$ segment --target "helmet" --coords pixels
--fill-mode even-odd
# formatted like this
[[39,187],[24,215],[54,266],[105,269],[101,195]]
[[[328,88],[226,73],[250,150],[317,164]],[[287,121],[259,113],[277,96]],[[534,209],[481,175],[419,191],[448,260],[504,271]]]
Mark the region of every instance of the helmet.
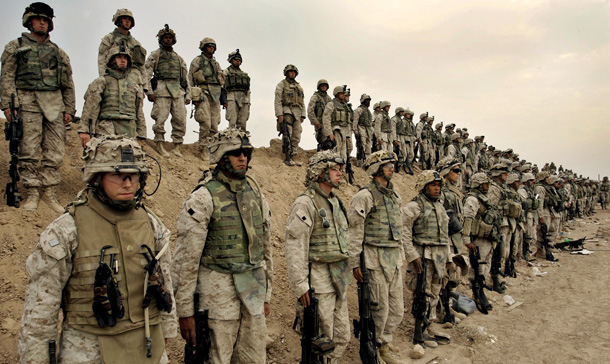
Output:
[[439,122],[441,123],[438,123],[435,125],[435,129],[442,129],[443,126],[443,122]]
[[428,119],[428,121],[433,121],[435,119],[434,116],[430,116]]
[[316,89],[320,90],[321,85],[324,85],[324,83],[327,87],[328,90],[329,86],[329,82],[325,79],[320,79],[317,83]]
[[132,58],[129,50],[124,44],[124,43],[119,44],[121,45],[115,45],[111,48],[110,49],[107,55],[106,62],[106,66],[110,68],[113,67],[111,63],[113,59],[116,55],[122,54],[127,56],[128,58],[128,67],[129,69],[132,65]]
[[249,132],[233,128],[228,128],[209,138],[208,143],[208,147],[210,155],[210,164],[217,164],[227,152],[240,149],[254,149],[249,140],[250,135]]
[[391,105],[390,101],[382,101],[380,102],[380,106],[383,110],[386,107],[391,106]]
[[348,86],[344,85],[342,86],[335,86],[333,90],[333,96],[338,97],[336,96],[340,93],[344,93],[345,95],[346,91],[347,93],[346,88]]
[[242,57],[240,53],[239,49],[235,49],[237,50],[230,53],[229,53],[227,61],[230,63],[233,59],[237,59],[238,60],[243,61]]
[[464,143],[466,145],[471,144],[473,143],[473,139],[469,138],[467,138]]
[[380,107],[380,102],[376,102],[374,105],[373,109],[376,109]]
[[447,175],[451,169],[462,166],[461,165],[461,163],[458,159],[450,157],[445,157],[439,161],[436,167],[436,170],[443,176]]
[[405,115],[410,115],[412,117],[414,114],[415,113],[408,108],[406,108],[405,111]]
[[146,176],[150,173],[150,169],[145,160],[146,154],[142,148],[136,140],[121,136],[109,135],[94,138],[88,143],[88,147],[84,152],[83,160],[85,161],[83,169],[83,180],[88,183],[92,182],[97,174],[109,172],[140,173]]
[[537,181],[544,181],[548,176],[549,178],[549,173],[545,171],[541,171],[537,173],[536,177]]
[[363,167],[366,171],[369,176],[373,176],[378,173],[379,170],[382,165],[391,162],[396,162],[398,159],[394,152],[390,152],[383,150],[372,153],[368,156],[364,162]]
[[603,181],[608,181],[608,176],[604,176],[603,179]]
[[438,172],[431,170],[423,170],[418,176],[416,184],[416,189],[421,193],[428,184],[432,182],[439,181],[440,181],[442,186],[442,184],[443,180]]
[[214,49],[218,48],[214,39],[210,37],[206,37],[201,40],[199,45],[199,49],[202,50],[206,47],[205,46],[210,44],[214,46]]
[[461,135],[458,133],[453,133],[451,136],[451,140],[452,142],[457,140],[457,139],[461,138]]
[[176,44],[177,40],[175,32],[171,29],[169,28],[168,24],[165,24],[163,28],[157,33],[157,37],[160,45],[162,45],[162,39],[164,35],[168,34],[172,36],[173,38],[173,40],[172,45]]
[[556,175],[550,175],[548,181],[548,183],[552,185],[553,184],[557,182],[559,177]]
[[368,99],[369,101],[371,98],[370,96],[366,94],[362,94],[360,98],[360,103],[362,103],[366,100]]
[[485,173],[479,172],[473,175],[470,179],[470,188],[473,189],[480,187],[481,185],[486,183],[490,183],[490,179]]
[[427,119],[428,115],[428,112],[426,112],[421,114],[420,115],[420,120],[424,120]]
[[403,107],[397,107],[395,110],[395,114],[400,114],[398,113],[403,112],[405,111]]
[[527,181],[534,180],[535,180],[535,176],[531,173],[525,173],[522,175],[521,182],[523,183]]
[[512,183],[518,182],[520,181],[519,176],[517,173],[510,173],[507,178],[507,182],[506,180],[507,185],[514,184]]
[[112,20],[115,25],[119,27],[119,18],[122,17],[128,17],[130,18],[132,23],[130,29],[134,27],[135,27],[135,19],[131,11],[127,9],[118,9],[116,13],[114,15]]
[[35,2],[26,7],[22,19],[22,25],[29,29],[29,24],[32,18],[37,17],[44,17],[49,21],[48,32],[50,32],[53,30],[53,26],[54,10],[48,5],[44,3],[40,2]]
[[508,168],[505,164],[501,163],[495,163],[490,169],[490,173],[492,177],[498,176],[504,173],[506,173],[508,172]]
[[[332,150],[325,150],[319,152],[315,154],[310,158],[308,162],[306,176],[305,185],[309,186],[313,182],[317,181],[321,173],[328,169],[333,167],[336,165],[341,165],[345,164],[345,160],[341,158],[340,154]],[[337,185],[332,187],[338,187]]]
[[292,70],[293,72],[294,70],[297,76],[299,73],[298,68],[295,66],[291,64],[287,64],[289,65],[286,65],[283,71],[284,76],[287,76],[287,72]]

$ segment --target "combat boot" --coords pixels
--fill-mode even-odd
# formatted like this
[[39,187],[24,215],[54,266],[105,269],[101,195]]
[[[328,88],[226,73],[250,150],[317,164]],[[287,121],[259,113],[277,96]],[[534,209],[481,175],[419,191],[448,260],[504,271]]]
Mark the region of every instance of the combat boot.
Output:
[[23,205],[22,204],[22,209],[28,211],[33,211],[37,210],[38,205],[39,201],[39,192],[38,188],[34,187],[35,188],[28,188],[27,191],[27,197]]
[[387,343],[382,345],[379,349],[379,355],[380,357],[385,363],[390,364],[397,364],[401,363],[401,362],[398,357],[393,354],[392,353],[390,348]]
[[506,290],[505,282],[503,280],[501,283],[497,274],[496,275],[492,275],[493,287],[493,291],[497,292],[498,293],[503,294]]
[[170,154],[164,149],[163,142],[159,141],[158,141],[156,142],[155,143],[155,149],[159,154],[165,158],[169,158],[170,156]]
[[175,143],[174,145],[173,154],[177,156],[177,157],[181,157],[183,156],[181,152],[181,143]]
[[55,186],[51,186],[49,187],[45,187],[43,190],[43,194],[42,199],[48,204],[51,209],[57,213],[61,213],[65,212],[65,208],[60,205],[56,198]]

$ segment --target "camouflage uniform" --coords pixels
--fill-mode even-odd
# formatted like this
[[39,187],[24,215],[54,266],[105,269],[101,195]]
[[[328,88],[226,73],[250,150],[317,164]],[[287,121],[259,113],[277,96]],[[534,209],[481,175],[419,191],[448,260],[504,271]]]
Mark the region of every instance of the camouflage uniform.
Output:
[[393,152],[392,141],[392,131],[390,118],[387,110],[385,110],[386,107],[391,106],[389,101],[382,101],[381,111],[376,116],[374,125],[375,133],[377,137],[382,149],[389,152]]
[[[271,220],[269,207],[257,184],[248,177],[233,179],[226,176],[222,164],[217,165],[211,176],[201,180],[198,186],[185,201],[177,222],[177,240],[172,275],[176,300],[177,313],[180,318],[194,317],[193,293],[200,292],[199,308],[209,310],[209,324],[211,340],[210,363],[225,364],[232,362],[265,363],[266,328],[263,303],[270,303],[273,269],[271,240],[270,242]],[[236,129],[228,129],[210,139],[211,163],[215,164],[226,158],[226,151],[252,147],[247,140],[248,134]]]
[[[229,123],[229,128],[238,128],[246,131],[246,124],[250,115],[250,104],[251,100],[250,83],[250,78],[248,74],[232,64],[228,68],[223,71],[225,78],[225,87],[227,91],[227,104],[225,116]],[[228,61],[231,63],[231,59],[239,57],[239,61],[243,60],[238,50],[229,55]]]
[[538,225],[537,236],[537,243],[538,255],[544,254],[543,243],[545,236],[541,233],[540,225],[543,221],[547,226],[547,234],[546,238],[553,243],[557,232],[553,230],[554,225],[553,220],[556,218],[555,215],[554,207],[557,201],[553,192],[554,188],[547,183],[547,179],[549,178],[548,172],[543,171],[538,173],[537,178],[537,182],[534,188],[534,194],[539,195],[540,204],[538,208],[538,215],[540,224]]
[[348,149],[350,152],[352,148],[351,141],[351,124],[352,126],[351,116],[349,109],[345,101],[337,98],[338,93],[337,88],[341,89],[340,93],[345,93],[342,86],[337,86],[333,92],[335,97],[332,101],[326,104],[322,118],[323,125],[322,132],[322,137],[324,141],[332,134],[336,143],[336,149],[340,156],[345,159],[348,157]]
[[602,209],[606,209],[608,204],[610,201],[610,182],[607,177],[604,177],[600,187],[600,195],[602,203]]
[[[361,104],[354,112],[352,129],[356,137],[360,139],[365,154],[364,158],[368,157],[372,151],[373,123],[373,117],[368,106]],[[360,100],[362,104],[367,98],[370,100],[370,96],[363,94]]]
[[321,85],[325,85],[328,91],[329,84],[327,80],[322,79],[317,82],[317,90],[310,99],[307,109],[307,115],[309,119],[311,124],[314,128],[316,137],[316,140],[318,144],[318,150],[320,150],[320,144],[324,142],[322,134],[322,117],[327,103],[332,101],[332,98],[328,95],[327,91],[320,90]]
[[403,120],[406,135],[405,138],[405,143],[407,143],[406,147],[407,153],[407,158],[409,158],[409,162],[411,163],[415,160],[414,149],[415,142],[417,138],[416,133],[416,127],[413,122],[413,118],[414,114],[408,107],[405,111],[405,116]]
[[[292,65],[286,65],[284,74],[286,78],[278,83],[275,90],[274,109],[276,118],[283,115],[290,134],[293,152],[294,155],[298,148],[300,142],[302,130],[302,122],[306,116],[306,111],[304,103],[304,91],[300,84],[294,79],[290,79],[287,75],[288,70],[293,70],[298,74],[298,69]],[[280,126],[277,122],[277,130],[280,131]]]
[[522,201],[525,201],[525,206],[527,207],[525,210],[525,226],[523,241],[529,245],[531,251],[533,247],[531,245],[537,241],[538,210],[540,199],[536,198],[529,181],[536,180],[532,173],[524,173],[521,181],[521,185],[518,191]]

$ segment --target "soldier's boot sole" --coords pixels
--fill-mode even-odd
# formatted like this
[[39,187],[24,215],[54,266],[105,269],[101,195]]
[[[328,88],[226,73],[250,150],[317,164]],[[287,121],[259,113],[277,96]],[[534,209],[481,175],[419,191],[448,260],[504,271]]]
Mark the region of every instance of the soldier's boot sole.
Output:
[[27,197],[25,201],[22,206],[22,209],[26,211],[33,211],[37,210],[40,198],[39,191],[37,188],[29,188],[27,191]]

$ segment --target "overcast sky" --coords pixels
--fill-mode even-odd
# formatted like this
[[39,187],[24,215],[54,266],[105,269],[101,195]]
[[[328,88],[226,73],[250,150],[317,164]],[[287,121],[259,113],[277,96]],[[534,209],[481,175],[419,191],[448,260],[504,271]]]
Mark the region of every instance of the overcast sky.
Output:
[[[328,78],[331,87],[346,84],[351,88],[354,108],[363,92],[372,95],[373,101],[390,100],[392,115],[396,106],[409,107],[417,114],[428,111],[438,121],[468,128],[471,136],[485,135],[487,143],[501,149],[512,148],[523,158],[541,166],[549,160],[593,178],[610,174],[609,143],[610,125],[610,1],[487,0],[431,1],[322,1],[241,1],[122,1],[58,0],[47,3],[55,9],[53,40],[69,54],[72,63],[79,115],[87,85],[97,77],[97,51],[101,38],[114,29],[111,19],[117,9],[127,7],[134,13],[136,25],[132,33],[149,52],[159,47],[155,35],[166,22],[177,34],[176,50],[188,63],[199,54],[198,44],[203,37],[212,36],[217,42],[216,60],[226,69],[228,53],[239,48],[244,60],[242,67],[252,78],[252,108],[248,126],[256,146],[268,146],[270,139],[277,137],[273,107],[274,88],[283,77],[282,70],[290,62],[299,68],[298,80],[304,88],[306,104],[314,91],[318,78]],[[14,0],[3,4],[0,43],[5,44],[22,33],[21,17],[25,8],[31,1]],[[312,126],[305,120],[301,146],[306,149],[316,148]],[[188,118],[186,142],[195,142],[198,124]],[[149,137],[152,138],[151,103],[145,101]],[[228,126],[223,114],[220,129]]]

